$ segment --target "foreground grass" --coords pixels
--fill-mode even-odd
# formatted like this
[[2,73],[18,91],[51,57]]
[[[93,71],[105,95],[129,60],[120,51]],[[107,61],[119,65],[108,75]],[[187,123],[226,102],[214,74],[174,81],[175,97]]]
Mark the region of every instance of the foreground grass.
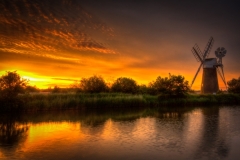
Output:
[[146,104],[146,101],[143,95],[139,95],[117,94],[113,94],[101,93],[99,94],[49,94],[45,95],[41,94],[23,96],[22,98],[27,102],[25,105],[26,110],[48,110],[55,109],[59,110],[66,109],[83,109],[87,107],[127,107],[125,106],[132,107],[144,105]]
[[[231,105],[240,104],[240,95],[234,94],[229,94],[207,95],[187,95],[186,97],[182,98],[154,95],[140,95],[117,93],[105,93],[91,94],[81,93],[77,94],[71,93],[56,93],[54,94],[31,94],[19,95],[18,99],[15,104],[15,102],[10,102],[11,105],[5,105],[5,110],[13,110],[17,109],[23,111],[32,111],[55,110],[77,109],[96,108],[107,107],[116,108],[123,107],[127,108],[140,107],[163,107],[180,106],[191,106],[224,105],[222,104]],[[4,110],[3,106],[0,110]]]

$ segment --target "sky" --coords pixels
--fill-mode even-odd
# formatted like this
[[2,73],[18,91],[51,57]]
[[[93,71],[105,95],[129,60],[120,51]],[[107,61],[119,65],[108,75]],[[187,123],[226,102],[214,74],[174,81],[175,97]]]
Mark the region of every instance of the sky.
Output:
[[[40,88],[47,88],[57,85],[61,87],[67,87],[84,77],[85,78],[95,75],[101,75],[107,82],[111,83],[119,77],[129,77],[135,80],[140,84],[147,84],[155,79],[159,76],[164,77],[168,77],[169,73],[173,75],[183,75],[190,84],[200,64],[196,60],[191,51],[192,47],[197,43],[202,52],[211,36],[214,38],[214,43],[211,51],[209,57],[215,57],[214,51],[219,47],[226,47],[227,53],[223,60],[225,76],[227,81],[240,76],[240,36],[239,32],[240,26],[240,2],[232,0],[230,1],[224,0],[212,1],[200,0],[202,1],[156,0],[54,0],[0,0],[0,75],[4,74],[8,71],[16,71],[23,77],[29,79],[31,85],[35,85]],[[200,89],[202,74],[201,70],[192,88],[198,90]],[[220,88],[225,89],[221,79],[219,79]]]

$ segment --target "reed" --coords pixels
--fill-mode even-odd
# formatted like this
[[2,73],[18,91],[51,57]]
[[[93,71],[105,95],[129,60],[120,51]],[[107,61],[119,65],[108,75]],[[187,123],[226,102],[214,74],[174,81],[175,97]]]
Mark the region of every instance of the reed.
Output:
[[[55,110],[83,109],[92,108],[124,108],[147,107],[168,107],[175,106],[173,107],[194,106],[198,106],[221,105],[236,105],[240,104],[240,95],[236,94],[228,94],[206,95],[198,95],[190,94],[183,97],[175,97],[158,95],[138,94],[111,93],[92,93],[94,94],[86,93],[77,93],[79,94],[71,93],[53,93],[45,94],[40,93],[36,94],[27,94],[19,95],[17,102],[21,102],[21,105],[17,104],[12,106],[19,106],[18,109],[22,111],[30,111],[34,112],[38,111]],[[1,107],[0,111],[4,110],[4,107]],[[5,105],[5,110],[7,106],[9,106]],[[11,111],[15,111],[12,108]],[[5,103],[0,103],[2,104],[6,103],[2,100]]]
[[21,99],[23,99],[25,103],[24,110],[29,111],[51,110],[55,110],[76,109],[83,109],[89,107],[93,108],[94,107],[110,107],[114,108],[119,107],[138,107],[147,105],[146,99],[145,99],[143,95],[121,94],[123,93],[110,93],[88,94],[60,94],[54,93],[56,94],[35,94],[23,95],[22,94]]

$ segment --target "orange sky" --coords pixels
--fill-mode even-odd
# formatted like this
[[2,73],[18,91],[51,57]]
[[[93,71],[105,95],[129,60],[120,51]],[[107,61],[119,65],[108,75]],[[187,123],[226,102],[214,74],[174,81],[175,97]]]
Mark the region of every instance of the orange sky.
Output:
[[[219,47],[225,47],[228,51],[226,56],[223,60],[225,72],[226,80],[239,77],[239,63],[240,37],[237,33],[240,23],[234,19],[239,17],[239,11],[234,9],[240,5],[228,3],[224,6],[224,10],[221,9],[224,2],[219,3],[209,2],[204,12],[198,12],[205,6],[206,2],[198,2],[198,5],[188,2],[180,3],[151,1],[147,1],[139,3],[120,1],[109,2],[105,1],[63,0],[56,1],[38,0],[34,1],[28,0],[18,0],[14,1],[2,0],[0,4],[0,76],[6,72],[15,70],[25,78],[29,79],[31,85],[36,85],[40,88],[47,88],[56,85],[63,87],[67,87],[83,77],[89,77],[93,75],[102,75],[107,82],[112,82],[119,77],[130,77],[136,80],[140,84],[147,84],[152,81],[158,76],[166,77],[170,73],[176,75],[183,75],[190,83],[199,65],[190,51],[196,42],[203,51],[208,40],[212,35],[215,40],[212,50],[209,57],[214,57],[214,51]],[[200,89],[201,79],[201,71],[194,84],[193,89]],[[223,83],[219,80],[220,88],[224,87]],[[197,7],[192,10],[192,6]]]

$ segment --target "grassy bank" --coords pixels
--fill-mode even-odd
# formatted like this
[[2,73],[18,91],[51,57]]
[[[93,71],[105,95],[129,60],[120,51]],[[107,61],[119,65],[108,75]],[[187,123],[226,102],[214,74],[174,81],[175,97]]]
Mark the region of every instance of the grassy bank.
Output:
[[129,108],[138,107],[154,107],[189,106],[196,106],[219,105],[236,105],[240,104],[240,95],[234,94],[229,94],[207,95],[188,95],[184,98],[154,95],[146,95],[142,94],[138,95],[131,94],[115,93],[104,93],[92,94],[78,93],[80,94],[68,93],[43,94],[29,94],[19,95],[17,99],[6,102],[0,103],[5,105],[0,110],[8,110],[12,111],[16,110],[25,111],[32,111],[55,110],[78,109],[94,108],[109,107],[114,108],[125,107]]
[[75,109],[83,109],[87,107],[127,107],[125,106],[130,107],[143,106],[147,104],[146,98],[142,95],[119,94],[110,93],[112,94],[105,93],[101,93],[99,94],[49,94],[45,94],[25,95],[22,96],[22,99],[27,102],[25,105],[25,109],[28,110],[34,111],[43,110],[50,110]]

